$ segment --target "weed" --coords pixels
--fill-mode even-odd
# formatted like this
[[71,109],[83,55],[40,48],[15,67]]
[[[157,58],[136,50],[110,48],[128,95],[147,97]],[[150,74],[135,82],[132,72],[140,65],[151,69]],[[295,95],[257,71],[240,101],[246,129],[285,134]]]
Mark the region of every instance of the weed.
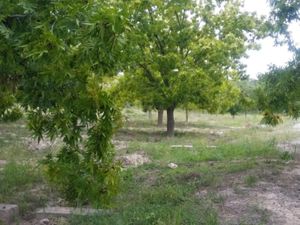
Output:
[[280,154],[280,159],[284,160],[285,161],[295,160],[294,159],[294,154],[289,153],[291,152],[285,151]]

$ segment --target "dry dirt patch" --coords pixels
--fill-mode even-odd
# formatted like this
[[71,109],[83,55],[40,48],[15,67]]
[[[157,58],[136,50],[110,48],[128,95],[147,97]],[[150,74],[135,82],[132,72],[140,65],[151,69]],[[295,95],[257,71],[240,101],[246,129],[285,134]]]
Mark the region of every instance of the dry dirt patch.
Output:
[[141,152],[137,153],[128,154],[121,156],[117,157],[117,160],[120,160],[125,168],[128,167],[137,167],[142,165],[146,163],[149,163],[150,161],[149,157],[143,152]]
[[27,146],[29,150],[34,151],[41,151],[46,150],[58,144],[58,140],[52,141],[48,139],[43,139],[39,141],[37,139],[29,138],[24,138],[24,142],[26,146]]
[[240,185],[236,187],[229,187],[219,191],[218,194],[222,196],[225,202],[219,206],[220,213],[222,224],[262,224],[260,223],[271,225],[300,225],[300,166],[298,165],[292,169],[288,168],[275,178],[274,182],[268,181],[264,181],[257,183],[255,187],[251,188]]
[[116,150],[118,150],[127,149],[128,147],[128,141],[114,140],[112,142]]

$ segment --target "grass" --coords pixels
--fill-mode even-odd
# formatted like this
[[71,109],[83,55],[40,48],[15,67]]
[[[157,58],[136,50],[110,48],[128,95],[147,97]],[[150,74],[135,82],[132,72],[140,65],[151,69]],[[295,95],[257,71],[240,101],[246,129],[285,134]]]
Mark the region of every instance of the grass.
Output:
[[254,187],[258,180],[256,176],[254,175],[247,175],[244,180],[246,186],[249,187]]
[[14,204],[18,204],[21,216],[39,207],[43,206],[47,200],[47,197],[37,192],[31,191],[38,187],[38,185],[42,183],[41,175],[38,170],[27,164],[18,164],[15,162],[9,162],[3,169],[0,173],[0,202]]
[[[186,112],[178,110],[175,116],[177,130],[174,138],[165,137],[164,128],[157,128],[154,121],[155,113],[152,121],[148,120],[148,115],[135,108],[129,108],[125,110],[127,120],[123,127],[115,136],[115,140],[127,142],[128,147],[116,151],[118,155],[142,152],[150,158],[151,162],[135,168],[128,168],[122,172],[122,181],[119,194],[112,203],[112,214],[83,217],[73,216],[62,224],[82,225],[123,224],[141,225],[186,224],[214,225],[222,224],[220,210],[226,199],[217,192],[227,187],[239,189],[244,186],[248,188],[254,187],[263,177],[263,171],[273,170],[277,172],[283,169],[285,160],[292,160],[288,153],[280,153],[276,147],[278,141],[293,139],[298,134],[290,129],[294,122],[285,118],[285,123],[275,128],[259,126],[260,115],[242,115],[232,119],[230,115],[210,115],[191,112],[189,117],[190,121],[187,125],[184,121]],[[21,207],[22,215],[25,215],[49,201],[54,201],[57,195],[42,179],[40,168],[36,166],[36,162],[44,156],[46,152],[33,152],[28,150],[21,138],[28,137],[29,133],[24,125],[24,121],[12,124],[0,124],[0,159],[4,159],[10,162],[0,173],[0,202],[18,203]],[[254,214],[261,214],[260,223],[267,223],[266,212],[258,210],[249,211]],[[190,149],[170,147],[177,144],[183,145],[188,144],[194,146]],[[198,191],[207,191],[206,197],[197,197]],[[170,169],[167,165],[172,162],[179,166],[175,169]],[[24,164],[25,160],[33,163]]]

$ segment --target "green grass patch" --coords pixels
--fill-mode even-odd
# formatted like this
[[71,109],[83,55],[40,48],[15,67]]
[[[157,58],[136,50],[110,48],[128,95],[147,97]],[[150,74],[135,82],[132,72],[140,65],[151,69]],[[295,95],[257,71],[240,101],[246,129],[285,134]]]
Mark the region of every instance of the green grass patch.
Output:
[[[75,225],[109,225],[113,224],[152,225],[213,225],[222,224],[219,218],[218,207],[227,200],[217,192],[235,182],[252,188],[259,180],[264,178],[265,171],[271,170],[278,175],[286,165],[284,161],[293,159],[291,154],[278,152],[277,142],[295,137],[295,133],[287,131],[292,122],[288,121],[277,128],[262,128],[258,126],[260,115],[237,116],[234,120],[228,115],[212,115],[190,112],[190,123],[185,123],[185,112],[181,110],[176,111],[176,136],[171,138],[165,136],[165,127],[157,128],[155,119],[157,114],[153,112],[153,120],[148,120],[148,114],[131,107],[127,111],[127,118],[122,129],[118,131],[114,138],[118,141],[125,141],[127,147],[117,151],[118,155],[128,154],[141,152],[149,157],[151,162],[135,168],[127,168],[122,171],[120,191],[111,204],[111,213],[107,214],[84,217],[80,216],[73,216],[65,223]],[[49,200],[53,201],[57,200],[57,194],[42,179],[40,168],[22,164],[25,161],[35,162],[41,159],[49,150],[38,152],[29,151],[24,143],[24,137],[29,137],[29,132],[24,125],[24,120],[16,123],[0,124],[0,159],[18,162],[8,164],[0,173],[0,202],[14,203],[20,206],[22,216],[36,208],[46,204]],[[171,145],[193,145],[193,148],[171,148]],[[259,221],[264,221],[265,214],[252,210],[250,214],[261,214]],[[168,167],[168,163],[175,163],[179,166],[175,170]],[[207,193],[203,198],[198,196],[199,190]]]
[[31,166],[18,164],[14,162],[11,162],[6,165],[0,173],[0,197],[14,194],[15,191],[24,190],[24,189],[32,187],[33,184],[39,182],[41,177],[37,174],[37,170],[34,170]]
[[42,183],[41,175],[38,170],[29,165],[24,164],[18,164],[14,162],[9,162],[3,169],[0,173],[0,202],[15,204],[19,205],[20,214],[24,215],[38,207],[43,206],[47,200],[47,196],[42,193],[38,190],[34,190],[38,185]]

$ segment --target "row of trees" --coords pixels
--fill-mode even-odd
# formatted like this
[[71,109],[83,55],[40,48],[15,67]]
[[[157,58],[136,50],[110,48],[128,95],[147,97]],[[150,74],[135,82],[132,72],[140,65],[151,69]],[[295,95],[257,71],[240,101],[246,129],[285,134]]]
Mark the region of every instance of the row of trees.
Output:
[[[52,139],[58,137],[63,138],[64,146],[57,155],[48,155],[44,162],[45,170],[50,180],[61,189],[69,200],[81,202],[89,201],[97,204],[105,202],[117,191],[119,167],[113,159],[114,155],[111,138],[118,124],[120,115],[116,105],[120,98],[128,100],[137,99],[147,108],[167,111],[167,132],[171,137],[174,133],[174,111],[176,107],[194,104],[210,112],[221,111],[233,105],[240,94],[239,89],[234,83],[242,77],[242,66],[239,59],[245,56],[247,50],[255,47],[255,41],[265,36],[268,30],[267,23],[254,15],[241,11],[241,2],[237,0],[164,0],[109,0],[105,1],[97,0],[90,1],[72,0],[9,0],[0,2],[0,97],[1,105],[8,96],[12,96],[9,106],[17,99],[27,111],[29,127],[38,139],[48,136]],[[123,74],[116,85],[108,81],[117,74]],[[88,134],[87,140],[82,139],[83,132]],[[275,1],[274,8],[279,8]]]

